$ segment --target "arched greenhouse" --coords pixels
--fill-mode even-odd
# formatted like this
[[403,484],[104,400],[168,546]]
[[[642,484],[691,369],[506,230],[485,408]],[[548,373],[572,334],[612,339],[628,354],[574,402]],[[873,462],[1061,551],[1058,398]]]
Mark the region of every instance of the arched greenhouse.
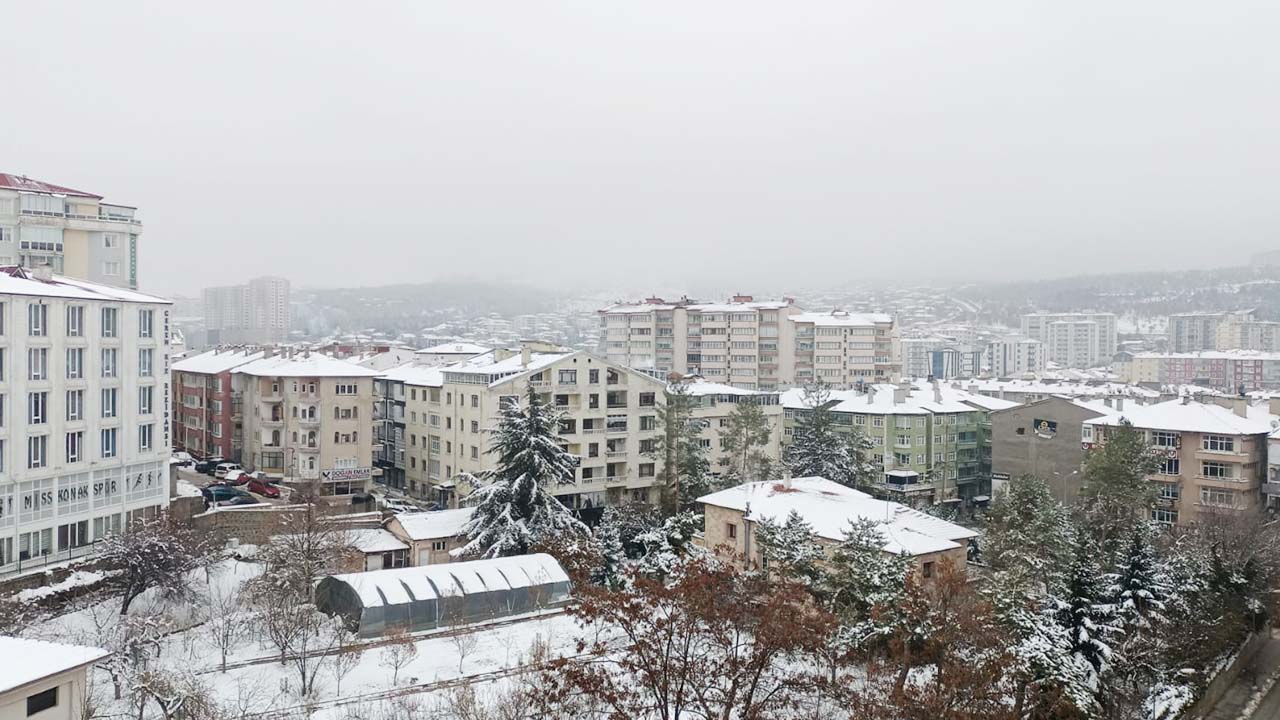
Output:
[[341,616],[362,637],[378,637],[390,631],[401,629],[413,632],[519,614],[566,602],[570,596],[570,581],[564,570],[552,556],[544,554],[522,556],[335,575],[321,579],[315,590],[316,606],[325,613]]

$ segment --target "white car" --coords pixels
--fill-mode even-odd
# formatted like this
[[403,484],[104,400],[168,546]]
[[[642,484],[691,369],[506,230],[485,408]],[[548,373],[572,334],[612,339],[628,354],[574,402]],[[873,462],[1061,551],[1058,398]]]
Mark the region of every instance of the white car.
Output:
[[237,471],[242,470],[242,466],[237,463],[221,463],[216,466],[214,473],[214,477],[218,479],[222,479],[226,478],[227,474],[233,471]]
[[407,512],[417,512],[418,508],[409,503],[396,498],[382,498],[382,505],[388,510],[396,514]]

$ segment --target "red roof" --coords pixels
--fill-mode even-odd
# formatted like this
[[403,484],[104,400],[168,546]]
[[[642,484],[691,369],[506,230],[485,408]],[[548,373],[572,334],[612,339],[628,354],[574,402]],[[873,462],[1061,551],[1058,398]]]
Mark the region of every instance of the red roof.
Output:
[[23,176],[4,173],[0,173],[0,188],[31,192],[48,193],[93,198],[101,200],[102,196],[44,182]]

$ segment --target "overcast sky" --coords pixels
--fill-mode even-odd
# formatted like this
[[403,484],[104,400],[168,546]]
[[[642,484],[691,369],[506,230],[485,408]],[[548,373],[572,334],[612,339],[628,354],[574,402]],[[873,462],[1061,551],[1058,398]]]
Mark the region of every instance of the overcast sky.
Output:
[[1175,268],[1231,264],[1244,254],[1280,245],[1277,172],[1280,162],[1280,4],[1273,2],[812,2],[429,2],[7,3],[0,57],[10,98],[0,119],[0,169],[102,194],[110,201],[139,206],[144,224],[139,271],[144,288],[174,294],[271,272],[305,286],[347,286],[472,277],[638,292],[649,286],[815,287],[862,282],[1040,277],[1106,269]]

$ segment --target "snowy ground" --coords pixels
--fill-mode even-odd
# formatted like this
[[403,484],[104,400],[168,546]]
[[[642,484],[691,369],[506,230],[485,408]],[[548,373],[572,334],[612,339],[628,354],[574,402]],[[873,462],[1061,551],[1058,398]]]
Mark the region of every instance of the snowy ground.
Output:
[[[382,708],[390,704],[389,696],[396,695],[395,703],[422,708],[438,707],[445,692],[464,683],[487,684],[491,695],[511,680],[515,670],[527,664],[535,646],[552,656],[573,655],[581,629],[560,611],[501,619],[463,636],[471,639],[459,641],[449,631],[415,635],[416,656],[401,668],[394,686],[385,648],[375,643],[364,651],[355,667],[341,681],[341,696],[332,658],[324,659],[312,698],[303,700],[298,694],[299,678],[294,664],[280,665],[275,647],[250,635],[230,650],[227,672],[220,671],[220,652],[205,633],[200,598],[175,603],[149,593],[135,601],[130,616],[164,618],[175,627],[161,642],[155,669],[191,674],[211,692],[221,706],[236,716],[284,718],[302,716],[333,719],[391,717]],[[119,599],[113,598],[94,603],[31,628],[23,635],[46,640],[101,646],[106,645],[119,618]],[[199,597],[231,597],[246,580],[261,572],[258,564],[226,559],[207,576],[202,570],[194,578]],[[114,700],[110,675],[100,668],[94,670],[95,695],[103,714],[131,712],[127,702]]]

